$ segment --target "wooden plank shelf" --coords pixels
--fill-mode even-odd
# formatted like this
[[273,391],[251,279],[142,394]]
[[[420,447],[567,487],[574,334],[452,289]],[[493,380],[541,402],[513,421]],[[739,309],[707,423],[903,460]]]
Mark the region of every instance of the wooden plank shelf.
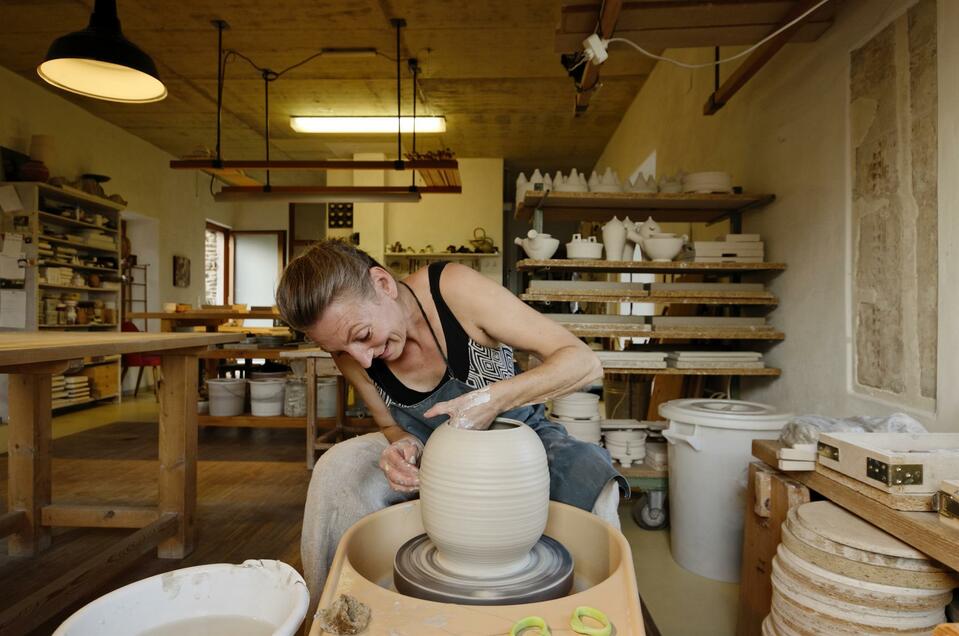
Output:
[[43,324],[37,325],[41,329],[77,329],[100,328],[116,328],[118,324],[94,323],[88,323],[86,324],[49,324],[51,325]]
[[518,271],[545,270],[576,271],[669,274],[678,274],[697,273],[736,274],[753,272],[782,271],[786,269],[786,264],[778,262],[747,263],[735,262],[713,263],[700,263],[689,261],[656,262],[652,261],[610,261],[599,259],[548,259],[544,260],[524,259],[517,262],[516,267]]
[[409,258],[452,258],[450,259],[464,258],[468,259],[473,258],[483,258],[498,257],[502,255],[498,252],[490,253],[433,252],[426,253],[404,252],[387,252],[384,257]]
[[618,324],[605,322],[589,323],[581,322],[569,323],[557,322],[577,337],[626,337],[664,339],[731,340],[783,340],[785,335],[771,327],[756,328],[752,327],[722,328],[673,327],[669,328],[659,327],[655,328],[642,324]]
[[[815,471],[790,471],[787,476],[819,493],[831,501],[954,570],[959,571],[959,530],[942,523],[935,512],[907,512],[896,510],[870,498],[843,484]],[[754,457],[773,467],[778,465],[776,453],[781,444],[776,441],[752,440],[752,452]]]
[[48,212],[39,211],[38,215],[41,220],[45,220],[51,223],[59,223],[68,226],[95,229],[108,233],[116,234],[119,230],[81,221],[72,217],[67,217]]
[[84,250],[101,252],[107,254],[116,255],[117,251],[116,245],[112,248],[97,246],[79,242],[62,239],[45,235],[40,235],[39,240],[58,244],[62,244]]
[[716,368],[686,369],[668,368],[656,369],[629,367],[622,367],[604,366],[604,374],[643,375],[669,375],[692,376],[752,376],[777,377],[781,375],[781,370],[777,368]]
[[668,477],[668,469],[661,470],[649,467],[645,463],[633,464],[628,467],[624,467],[618,462],[614,461],[613,465],[624,477],[631,478],[664,479]]
[[118,289],[97,288],[85,286],[57,285],[46,283],[39,283],[39,287],[42,289],[49,289],[70,290],[100,293],[109,293],[118,294],[122,290]]
[[119,276],[120,274],[120,269],[115,269],[65,262],[53,261],[45,259],[37,263],[42,267],[70,267],[74,269],[79,269],[87,271],[95,271],[113,274]]
[[18,182],[18,185],[36,185],[43,197],[78,206],[89,211],[94,210],[104,210],[118,213],[126,208],[126,204],[121,204],[106,198],[89,194],[81,190],[67,186],[59,187],[41,182]]
[[607,221],[614,215],[633,214],[637,217],[651,215],[659,222],[700,222],[713,223],[737,213],[767,205],[776,199],[774,194],[707,194],[685,193],[674,194],[654,193],[632,193],[556,192],[552,191],[547,193],[529,191],[516,210],[515,218],[528,221],[537,208],[543,210],[545,217],[551,220],[576,221]]
[[605,291],[592,291],[582,290],[568,293],[554,292],[526,292],[519,297],[523,300],[530,302],[536,301],[545,302],[587,302],[610,303],[645,302],[667,304],[747,305],[756,305],[773,306],[778,305],[778,299],[772,293],[740,292],[663,292],[640,291],[625,293],[616,293]]
[[116,399],[119,394],[112,394],[99,397],[95,397],[72,399],[67,398],[61,399],[53,399],[51,408],[54,410],[93,403],[96,402]]
[[[306,428],[306,417],[270,416],[257,416],[247,413],[239,416],[220,416],[198,415],[198,425],[203,426],[232,427],[265,428]],[[331,428],[335,426],[335,418],[317,418],[317,427]]]

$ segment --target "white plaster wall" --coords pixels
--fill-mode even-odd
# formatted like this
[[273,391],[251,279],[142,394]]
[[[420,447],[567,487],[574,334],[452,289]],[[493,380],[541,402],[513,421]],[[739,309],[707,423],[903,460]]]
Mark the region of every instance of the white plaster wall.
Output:
[[[162,300],[195,303],[203,292],[204,227],[207,217],[227,224],[232,224],[233,208],[231,204],[214,204],[209,194],[209,178],[193,172],[170,170],[168,163],[172,156],[149,143],[91,114],[60,96],[54,89],[47,89],[29,81],[4,68],[0,70],[0,144],[21,152],[28,153],[31,134],[50,134],[56,138],[55,156],[50,166],[52,176],[64,175],[70,180],[85,172],[110,175],[113,179],[104,186],[108,194],[119,193],[129,202],[129,208],[141,214],[159,219],[158,250],[159,292]],[[175,253],[191,258],[191,284],[189,288],[173,288],[172,257]]]
[[[770,281],[782,304],[771,314],[771,322],[786,333],[786,340],[770,349],[767,362],[784,370],[780,380],[744,382],[743,396],[801,413],[850,414],[880,414],[905,408],[851,392],[849,296],[850,254],[849,218],[848,103],[849,53],[913,3],[906,0],[848,0],[840,5],[835,25],[816,43],[787,46],[716,115],[705,118],[701,109],[713,87],[712,69],[690,71],[659,62],[631,107],[595,167],[600,170],[610,165],[626,176],[654,150],[660,175],[678,170],[727,170],[747,191],[776,193],[777,201],[760,212],[745,215],[744,231],[762,233],[770,260],[787,262],[788,270]],[[953,388],[959,380],[959,366],[954,358],[959,339],[950,319],[959,309],[959,290],[954,289],[958,262],[959,226],[954,218],[959,200],[959,187],[954,176],[959,168],[959,129],[955,123],[959,113],[959,3],[943,0],[939,3],[940,305],[938,413],[911,411],[933,429],[959,431],[959,396]],[[668,51],[672,57],[698,62],[713,59],[711,50]]]

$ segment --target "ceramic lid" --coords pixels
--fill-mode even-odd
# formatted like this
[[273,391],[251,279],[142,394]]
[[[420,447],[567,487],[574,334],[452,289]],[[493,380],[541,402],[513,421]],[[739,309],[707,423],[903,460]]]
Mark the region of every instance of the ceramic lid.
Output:
[[660,415],[678,423],[693,424],[718,428],[765,430],[779,430],[794,416],[790,413],[780,412],[774,407],[758,403],[735,400],[693,399],[680,399],[661,404],[659,408]]

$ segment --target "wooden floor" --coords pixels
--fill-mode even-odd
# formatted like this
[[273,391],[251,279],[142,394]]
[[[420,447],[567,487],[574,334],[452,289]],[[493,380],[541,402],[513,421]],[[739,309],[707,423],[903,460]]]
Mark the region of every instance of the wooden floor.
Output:
[[[238,563],[251,558],[279,559],[300,569],[299,540],[303,509],[310,475],[303,460],[304,434],[302,430],[252,429],[205,429],[200,433],[198,478],[197,549],[184,560],[160,560],[149,554],[111,583],[33,632],[37,635],[51,633],[69,614],[96,597],[136,580],[181,567],[220,562]],[[109,493],[109,502],[135,504],[147,502],[156,493],[157,465],[157,434],[155,422],[119,422],[56,439],[53,443],[53,497],[55,502],[94,501],[98,492]],[[52,548],[37,559],[7,557],[5,541],[0,541],[0,609],[7,608],[52,578],[51,573],[60,573],[129,534],[130,530],[66,530],[55,531]],[[0,493],[6,498],[6,456],[0,456]]]

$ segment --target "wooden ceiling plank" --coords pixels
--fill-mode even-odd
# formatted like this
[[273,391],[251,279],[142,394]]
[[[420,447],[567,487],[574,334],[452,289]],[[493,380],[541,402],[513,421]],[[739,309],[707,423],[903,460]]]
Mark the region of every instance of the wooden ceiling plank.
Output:
[[[782,32],[752,52],[722,84],[711,94],[703,108],[704,115],[713,115],[719,110],[787,43],[792,33],[798,29],[802,22],[801,21]],[[798,18],[822,0],[799,0],[781,22],[783,26]]]

